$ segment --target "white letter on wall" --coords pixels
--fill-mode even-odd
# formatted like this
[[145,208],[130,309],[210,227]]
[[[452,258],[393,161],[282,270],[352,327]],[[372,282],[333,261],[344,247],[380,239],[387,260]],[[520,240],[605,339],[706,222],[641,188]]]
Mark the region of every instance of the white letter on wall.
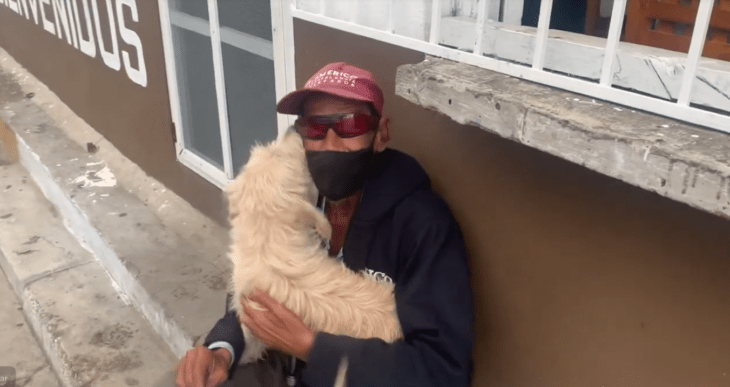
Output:
[[8,0],[8,6],[9,6],[11,10],[22,15],[21,12],[20,8],[17,3],[16,0]]
[[129,78],[136,83],[144,87],[147,85],[147,77],[141,41],[139,37],[134,31],[130,30],[125,26],[122,6],[127,5],[131,11],[133,21],[138,23],[138,13],[135,0],[117,0],[116,5],[117,16],[119,24],[120,34],[125,43],[135,47],[137,51],[138,64],[139,70],[132,68],[130,64],[130,60],[128,52],[122,50],[122,55],[124,62],[126,72]]
[[47,19],[45,13],[45,9],[44,4],[46,4],[50,5],[50,0],[40,0],[40,5],[41,17],[43,24],[44,29],[50,33],[55,35],[55,28],[54,24]]
[[30,17],[29,11],[28,9],[27,0],[18,0],[16,1],[20,4],[18,7],[20,10],[20,5],[22,5],[22,8],[26,17],[26,19],[29,19]]
[[105,64],[109,67],[115,70],[119,70],[121,67],[121,63],[119,58],[119,54],[116,30],[116,26],[113,14],[113,8],[110,0],[106,0],[108,18],[111,35],[112,47],[112,52],[107,52],[104,46],[98,12],[97,0],[91,0],[97,37],[97,41],[99,42],[99,49]]
[[67,12],[67,16],[72,34],[74,47],[77,49],[79,48],[78,41],[78,36],[77,38],[78,33],[77,29],[78,23],[75,23],[72,8],[72,4],[73,0],[65,0],[65,5]]
[[96,47],[94,39],[94,34],[88,4],[88,0],[80,0],[83,1],[84,18],[86,22],[86,32],[88,36],[88,40],[85,40],[82,30],[82,25],[80,21],[78,9],[78,0],[70,0],[73,4],[74,17],[77,27],[78,37],[80,45],[80,50],[84,53],[93,58],[95,58],[96,52]]
[[[38,4],[38,0],[29,0],[30,5],[30,9],[32,12],[35,23],[38,24],[38,9],[37,11]],[[24,2],[26,1],[24,0],[23,0]]]
[[8,0],[8,7],[17,13],[19,13],[22,15],[20,12],[20,7],[18,7],[18,3],[15,3],[13,2],[18,0]]
[[[54,17],[57,25],[62,26],[68,42],[68,44],[72,44],[71,32],[73,32],[73,23],[69,24],[69,20],[68,15],[66,11],[66,7],[63,0],[52,0],[53,4]],[[58,39],[62,39],[62,31],[60,27],[57,30]]]

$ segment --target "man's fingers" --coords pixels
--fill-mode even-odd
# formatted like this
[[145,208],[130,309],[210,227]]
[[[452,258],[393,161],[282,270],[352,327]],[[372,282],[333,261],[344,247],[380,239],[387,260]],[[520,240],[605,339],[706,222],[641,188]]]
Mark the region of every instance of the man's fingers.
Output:
[[181,387],[216,387],[223,383],[228,377],[228,365],[223,361],[218,360],[212,351],[205,347],[199,346],[188,351],[186,355],[181,361],[176,368],[176,384]]
[[281,320],[283,315],[287,315],[291,317],[295,316],[299,319],[299,316],[274,298],[267,293],[260,290],[256,289],[251,297],[251,300],[258,302],[264,305],[264,307],[273,313],[277,320]]
[[246,304],[245,303],[243,307],[244,311],[244,318],[248,318],[250,320],[258,320],[263,319],[267,315],[270,310],[268,309],[264,310],[260,310]]
[[177,367],[177,375],[176,382],[179,386],[184,387],[188,387],[192,386],[191,382],[188,379],[188,375],[191,371],[192,366],[195,355],[195,349],[190,349],[182,359]]
[[[260,326],[265,324],[261,324],[258,322],[264,318],[261,315],[262,312],[258,311],[249,308],[244,310],[244,315],[240,318],[240,322],[251,330],[251,331],[255,336],[259,336]],[[258,313],[258,315],[254,314]]]
[[223,383],[227,379],[228,375],[227,374],[226,369],[219,367],[211,373],[204,387],[216,387]]
[[186,371],[185,367],[187,358],[187,354],[186,353],[186,357],[184,357],[176,367],[176,382],[177,386],[182,387],[187,387],[185,380]]
[[209,352],[203,349],[197,348],[191,353],[191,360],[187,367],[187,371],[186,380],[190,386],[199,386],[203,385],[208,376],[208,364],[212,359]]
[[262,291],[256,288],[250,298],[253,302],[254,301],[258,302],[268,309],[271,310],[280,305],[276,300],[267,293]]
[[[261,300],[261,297],[252,294],[247,297],[242,295],[240,300],[241,304],[244,308],[248,307],[250,309],[261,310],[262,307],[265,310],[271,309],[267,305],[265,300]],[[256,303],[259,305],[252,305],[252,303]]]
[[252,312],[252,309],[245,304],[243,306],[243,314],[239,319],[242,324],[248,325],[250,322],[250,316]]
[[179,372],[183,369],[185,361],[187,354],[186,352],[186,356],[185,356],[182,358],[180,360],[176,365],[175,367],[175,371],[176,375],[180,375],[181,372]]
[[262,325],[266,325],[266,322],[261,322],[268,320],[265,316],[264,312],[249,308],[245,310],[245,314],[241,319],[241,323],[245,325],[250,329],[251,329],[255,335]]
[[227,370],[227,364],[221,364],[220,362],[214,361],[212,368],[210,371],[205,387],[216,387],[223,383],[228,377]]

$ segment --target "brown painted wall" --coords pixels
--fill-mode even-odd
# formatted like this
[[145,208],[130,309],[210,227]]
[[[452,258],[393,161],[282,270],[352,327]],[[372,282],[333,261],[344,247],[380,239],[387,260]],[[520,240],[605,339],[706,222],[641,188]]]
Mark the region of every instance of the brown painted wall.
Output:
[[[124,155],[202,212],[223,224],[225,213],[219,189],[177,161],[171,131],[171,114],[168,93],[158,7],[157,0],[135,0],[138,11],[138,22],[133,22],[128,8],[124,7],[125,25],[139,36],[142,43],[148,82],[145,88],[134,82],[126,75],[123,61],[117,72],[104,64],[96,41],[96,57],[92,58],[68,43],[64,33],[61,38],[44,30],[40,13],[37,25],[31,13],[29,19],[14,12],[0,0],[0,45],[20,63],[51,89],[78,115],[119,149]],[[108,52],[111,44],[111,35],[107,16],[106,1],[97,1],[103,37]],[[138,68],[136,48],[125,43],[119,32],[119,24],[115,23],[121,61],[121,50],[128,51],[132,68]],[[38,7],[45,7],[46,18],[55,23],[53,8],[38,1]]]
[[730,386],[730,222],[629,185],[552,156],[453,121],[394,96],[394,79],[397,65],[422,61],[423,55],[299,20],[295,22],[297,79],[299,85],[325,63],[342,60],[372,70],[384,85],[387,111],[393,116],[392,147],[416,156],[428,172],[437,191],[446,199],[465,233],[473,278],[476,314],[475,386]]

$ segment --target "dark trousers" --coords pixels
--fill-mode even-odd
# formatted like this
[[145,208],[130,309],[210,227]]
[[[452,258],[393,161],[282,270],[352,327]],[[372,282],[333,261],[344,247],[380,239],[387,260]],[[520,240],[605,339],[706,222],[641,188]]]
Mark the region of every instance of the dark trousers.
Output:
[[257,362],[239,366],[234,373],[233,379],[225,382],[221,387],[286,387],[286,382],[284,370],[288,356],[277,351],[269,350],[264,359]]

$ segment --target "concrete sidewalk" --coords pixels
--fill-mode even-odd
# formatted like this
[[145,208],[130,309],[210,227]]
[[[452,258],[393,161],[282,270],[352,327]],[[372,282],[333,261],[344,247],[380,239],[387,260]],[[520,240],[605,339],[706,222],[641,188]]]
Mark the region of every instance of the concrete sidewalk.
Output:
[[[172,385],[173,368],[178,358],[205,336],[224,312],[229,265],[227,261],[228,237],[226,229],[216,225],[141,171],[77,117],[40,83],[0,50],[0,140],[6,150],[0,172],[0,264],[23,307],[24,314],[63,386]],[[83,144],[92,140],[101,147],[99,152],[89,153]]]
[[[0,328],[3,332],[0,336],[0,358],[0,367],[12,367],[14,373],[15,386],[34,387],[56,387],[60,385],[49,364],[41,348],[35,338],[23,315],[23,308],[4,275],[0,275]],[[0,377],[10,375],[4,375],[0,372]]]
[[[0,265],[19,298],[18,303],[32,329],[37,340],[14,341],[6,346],[8,360],[1,364],[14,364],[19,376],[27,379],[47,363],[38,361],[39,343],[63,386],[122,386],[127,385],[164,386],[178,359],[141,314],[115,288],[115,284],[101,265],[64,227],[63,220],[30,178],[28,172],[18,163],[0,166]],[[14,328],[29,330],[27,326],[17,326],[18,317],[5,316],[0,327],[4,331],[2,342],[9,338],[8,333],[20,334]],[[22,357],[30,357],[26,362]]]

